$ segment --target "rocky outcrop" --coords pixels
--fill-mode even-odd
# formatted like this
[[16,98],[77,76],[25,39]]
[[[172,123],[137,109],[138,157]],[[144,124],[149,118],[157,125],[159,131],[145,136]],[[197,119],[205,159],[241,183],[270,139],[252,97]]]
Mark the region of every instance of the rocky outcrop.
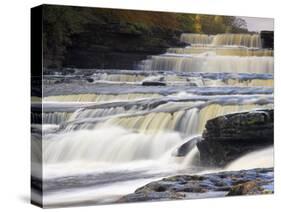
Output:
[[150,183],[138,189],[133,193],[123,197],[117,202],[128,202],[147,201],[164,200],[187,199],[199,198],[218,197],[238,195],[268,194],[274,192],[273,181],[273,168],[268,168],[264,169],[257,169],[216,173],[201,175],[182,175],[165,178],[161,180]]
[[138,63],[149,55],[161,54],[165,52],[167,48],[174,46],[186,46],[179,41],[180,32],[166,29],[155,28],[149,32],[142,28],[138,29],[134,26],[129,24],[123,25],[119,23],[107,23],[105,24],[93,24],[89,25],[88,31],[73,36],[72,41],[72,45],[66,53],[64,64],[65,67],[70,67],[87,68],[91,67],[107,69],[117,68],[118,69],[134,69]]
[[274,32],[272,31],[261,31],[260,34],[262,42],[262,48],[274,49]]
[[223,166],[237,158],[243,154],[266,147],[273,144],[273,110],[259,110],[240,113],[230,114],[218,117],[208,121],[205,127],[206,128],[202,136],[202,140],[197,144],[200,154],[200,162],[202,165],[213,166]]

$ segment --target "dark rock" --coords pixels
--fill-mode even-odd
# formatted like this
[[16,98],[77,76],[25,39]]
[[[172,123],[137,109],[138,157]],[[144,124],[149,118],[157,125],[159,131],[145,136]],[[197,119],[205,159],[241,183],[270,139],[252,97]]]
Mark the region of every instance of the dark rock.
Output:
[[162,82],[154,81],[146,81],[142,82],[142,85],[145,86],[166,86],[166,83]]
[[63,68],[61,71],[61,72],[63,75],[74,74],[75,73],[75,69],[71,68]]
[[91,83],[94,82],[94,79],[90,78],[86,78],[87,81]]
[[196,145],[201,139],[201,136],[195,136],[197,137],[193,137],[180,146],[176,151],[172,153],[173,156],[180,157],[184,156],[190,152]]
[[64,80],[62,79],[58,80],[56,80],[55,79],[54,84],[59,84],[64,82]]
[[191,44],[185,42],[179,41],[175,43],[177,45],[175,46],[182,47],[191,46]]
[[82,68],[86,68],[117,69],[134,69],[140,61],[146,59],[148,55],[152,55],[161,54],[165,52],[167,48],[172,47],[183,46],[183,43],[179,42],[179,38],[180,32],[155,28],[149,31],[142,29],[137,29],[128,23],[126,26],[120,26],[120,23],[113,27],[114,24],[110,23],[105,25],[101,24],[93,24],[89,25],[88,30],[85,32],[80,33],[72,37],[72,44],[64,55],[63,66]]
[[185,46],[191,46],[191,44],[186,42],[183,42]]
[[273,168],[267,168],[263,169],[257,169],[236,171],[224,172],[201,175],[181,175],[165,178],[148,184],[138,189],[133,193],[125,196],[118,200],[118,202],[126,202],[147,201],[162,200],[185,199],[215,197],[238,195],[249,195],[273,193]]
[[274,49],[274,32],[272,31],[261,31],[260,34],[262,42],[262,48]]
[[273,144],[273,110],[259,110],[257,111],[253,111],[226,115],[218,117],[208,121],[206,124],[201,141],[197,143],[200,154],[200,162],[202,165],[217,166],[224,166],[228,163],[236,159],[243,154],[269,146]]
[[199,86],[197,84],[193,82],[190,82],[186,85],[191,86],[196,86],[194,87]]

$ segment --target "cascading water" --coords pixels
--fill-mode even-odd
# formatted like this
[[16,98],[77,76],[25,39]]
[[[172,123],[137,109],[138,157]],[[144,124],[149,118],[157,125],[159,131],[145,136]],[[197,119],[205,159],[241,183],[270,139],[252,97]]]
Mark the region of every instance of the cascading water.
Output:
[[201,34],[185,33],[181,35],[181,41],[192,45],[201,45],[222,46],[240,46],[252,48],[262,48],[261,43],[261,39],[259,34],[225,34],[209,35]]
[[191,56],[187,55],[173,56],[166,55],[154,56],[153,55],[151,59],[144,61],[143,68],[145,70],[170,70],[180,72],[212,72],[245,73],[273,73],[273,57],[248,57],[230,56],[226,56],[206,55],[202,55]]
[[177,145],[181,144],[183,141],[179,134],[174,132],[153,134],[154,133],[139,133],[122,128],[109,126],[110,127],[98,128],[95,130],[87,130],[73,131],[69,133],[63,133],[58,136],[52,136],[46,137],[47,141],[43,143],[44,155],[44,162],[52,164],[57,163],[73,161],[82,161],[86,163],[98,162],[117,163],[128,162],[138,160],[151,160],[160,158],[169,150]]
[[213,46],[203,47],[195,47],[197,48],[190,46],[192,47],[180,48],[169,48],[167,51],[168,54],[200,54],[205,53],[209,54],[211,53],[222,56],[273,56],[273,50],[267,49],[256,49],[241,47],[234,48],[225,46],[226,47],[217,47]]
[[199,34],[187,33],[183,33],[180,38],[181,42],[184,42],[188,44],[197,45],[206,45],[211,43],[213,39],[213,36],[211,36],[204,34]]
[[181,41],[191,44],[192,45],[185,48],[173,48],[168,50],[168,54],[153,56],[149,59],[143,61],[140,67],[144,70],[170,70],[180,72],[213,72],[248,73],[273,73],[273,62],[272,51],[261,49],[261,39],[259,34],[223,34],[213,35],[191,34],[183,34],[181,37]]
[[140,99],[150,97],[156,97],[159,95],[155,94],[139,94],[133,93],[135,94],[123,94],[119,95],[103,94],[97,95],[99,94],[83,94],[69,95],[49,96],[43,99],[46,101],[55,101],[74,102],[101,102],[110,101],[123,100]]
[[[268,108],[273,108],[273,50],[262,49],[259,34],[225,34],[213,35],[183,34],[180,40],[191,45],[184,48],[172,48],[162,55],[152,56],[139,64],[140,70],[87,70],[87,77],[93,80],[83,81],[83,70],[76,70],[73,77],[69,76],[69,82],[55,83],[61,76],[46,76],[46,81],[44,85],[43,130],[43,143],[36,139],[37,125],[41,114],[33,114],[34,129],[32,151],[32,164],[41,163],[40,155],[42,150],[44,185],[44,201],[47,206],[59,205],[65,203],[78,204],[85,201],[102,203],[114,201],[122,195],[132,192],[137,188],[153,180],[183,172],[188,174],[201,173],[203,169],[195,162],[198,155],[198,151],[196,146],[183,156],[178,157],[173,154],[178,148],[195,136],[201,135],[208,120],[221,115],[243,111]],[[268,156],[272,153],[270,149],[263,152],[251,153],[240,158],[228,166],[225,170],[232,170],[244,168],[245,160],[255,161],[255,157],[262,158],[268,167],[272,162]],[[163,86],[144,86],[142,82],[161,82]],[[256,168],[256,163],[248,163],[247,168]],[[39,178],[39,174],[34,171],[33,176]]]
[[218,46],[226,46],[224,45],[231,46],[243,46],[251,48],[260,48],[262,47],[261,43],[261,39],[259,34],[220,34],[215,36],[214,37],[211,44],[211,45]]

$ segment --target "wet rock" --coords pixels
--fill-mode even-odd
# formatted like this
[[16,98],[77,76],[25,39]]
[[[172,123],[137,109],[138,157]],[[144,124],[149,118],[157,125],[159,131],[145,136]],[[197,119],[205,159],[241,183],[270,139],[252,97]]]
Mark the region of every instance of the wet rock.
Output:
[[224,166],[246,153],[266,147],[273,144],[273,110],[259,110],[240,113],[230,114],[212,119],[207,122],[205,127],[206,129],[202,136],[202,140],[196,144],[200,153],[200,162],[202,165],[213,166]]
[[143,84],[141,85],[146,86],[166,86],[166,83],[157,81],[145,81],[141,83]]
[[94,82],[94,79],[90,78],[86,78],[87,81],[91,83]]
[[201,139],[201,136],[197,136],[195,137],[194,137],[190,139],[179,147],[177,150],[172,153],[173,156],[178,157],[182,157],[189,153],[196,145]]
[[55,79],[54,84],[59,84],[64,82],[64,80],[62,79],[58,79],[60,80],[56,80]]
[[66,75],[73,74],[75,73],[75,69],[73,68],[63,68],[61,71],[62,75]]
[[216,197],[239,195],[245,195],[266,194],[273,193],[273,168],[265,168],[263,169],[257,169],[237,171],[223,172],[201,175],[179,175],[166,178],[148,184],[139,188],[133,193],[125,196],[118,200],[118,202],[129,202],[146,201],[163,200],[184,199]]

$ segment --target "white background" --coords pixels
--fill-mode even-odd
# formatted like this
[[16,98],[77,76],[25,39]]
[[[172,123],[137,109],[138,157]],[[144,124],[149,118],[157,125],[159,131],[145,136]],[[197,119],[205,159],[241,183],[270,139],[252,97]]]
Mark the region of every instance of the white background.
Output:
[[30,67],[30,8],[43,3],[120,8],[200,13],[265,17],[275,17],[275,123],[275,194],[264,196],[239,197],[197,200],[175,201],[156,203],[141,203],[114,205],[85,207],[61,209],[54,209],[51,211],[63,211],[67,210],[74,211],[104,211],[119,210],[124,212],[147,211],[157,210],[162,212],[170,210],[195,212],[202,211],[225,211],[229,212],[236,211],[276,211],[281,200],[280,195],[281,186],[280,181],[280,156],[281,152],[280,129],[280,73],[280,35],[281,16],[279,0],[164,0],[94,0],[90,1],[82,0],[71,0],[67,1],[59,0],[52,1],[48,0],[43,1],[27,0],[2,0],[0,8],[0,85],[1,98],[0,107],[0,184],[0,211],[39,211],[39,208],[29,204],[30,178],[30,142],[29,123],[30,81],[29,77]]

